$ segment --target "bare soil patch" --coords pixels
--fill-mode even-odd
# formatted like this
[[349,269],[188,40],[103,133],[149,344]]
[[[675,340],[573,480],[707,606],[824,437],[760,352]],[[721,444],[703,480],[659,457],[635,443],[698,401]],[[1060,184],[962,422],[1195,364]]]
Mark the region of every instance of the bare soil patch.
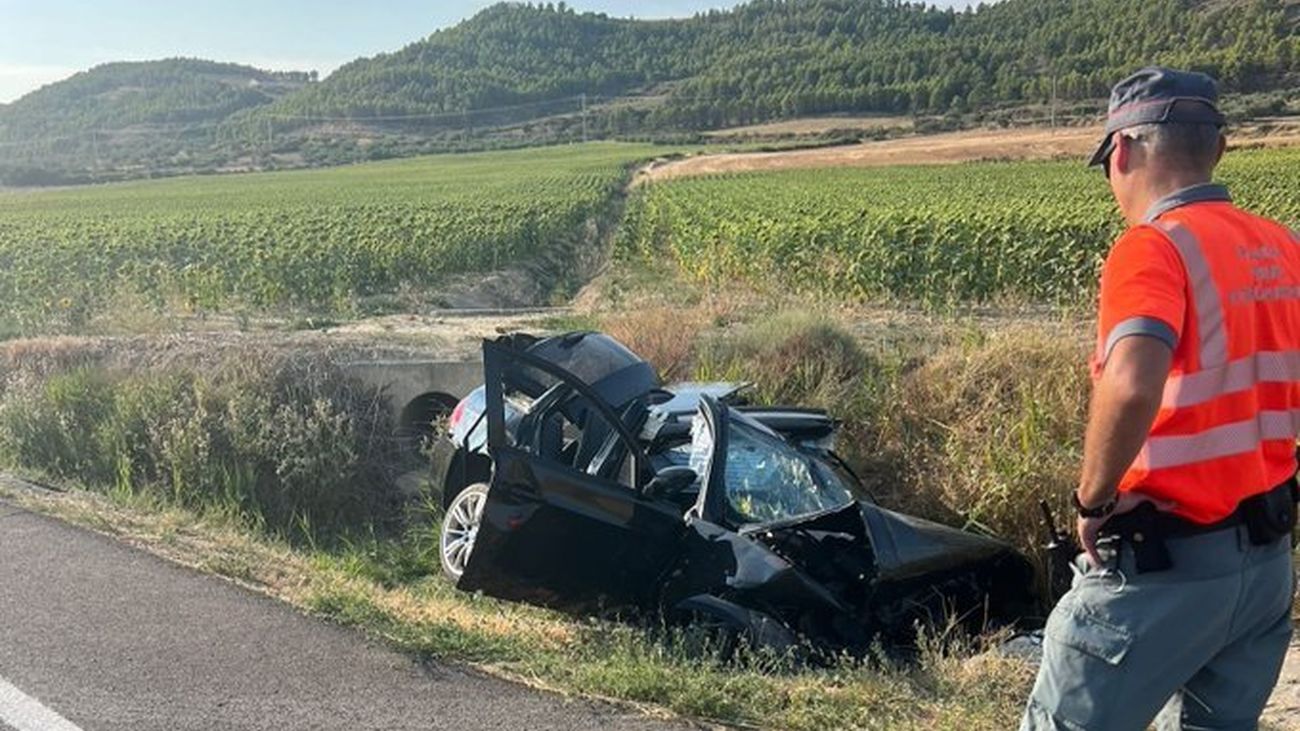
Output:
[[[764,153],[736,153],[698,156],[656,164],[640,172],[636,184],[686,177],[732,173],[835,167],[868,167],[902,165],[947,164],[985,160],[1040,160],[1066,158],[1082,160],[1093,151],[1102,134],[1101,126],[1050,129],[1041,127],[990,130],[973,130],[903,138],[836,147]],[[1300,144],[1300,123],[1286,120],[1250,123],[1230,132],[1230,140],[1234,145],[1279,147]]]
[[1287,729],[1300,729],[1300,641],[1293,643],[1285,661],[1281,676],[1262,719],[1266,728]]
[[717,130],[706,133],[707,137],[764,136],[820,134],[837,130],[869,131],[896,128],[911,129],[914,121],[909,117],[854,116],[852,117],[819,117],[788,120],[762,124]]
[[767,153],[738,153],[693,157],[654,166],[641,176],[641,182],[714,174],[848,166],[864,167],[915,164],[943,164],[988,159],[1046,159],[1065,156],[1083,156],[1094,147],[1101,135],[1100,127],[1053,129],[980,130],[911,137],[837,147]]

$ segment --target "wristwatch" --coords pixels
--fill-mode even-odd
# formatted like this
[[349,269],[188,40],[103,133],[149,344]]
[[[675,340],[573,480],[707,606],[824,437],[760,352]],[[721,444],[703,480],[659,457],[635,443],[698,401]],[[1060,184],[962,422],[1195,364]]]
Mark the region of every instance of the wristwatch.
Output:
[[1109,516],[1116,509],[1118,502],[1118,495],[1114,496],[1106,502],[1099,506],[1090,508],[1083,505],[1076,490],[1072,495],[1073,504],[1079,516],[1085,518],[1103,518]]

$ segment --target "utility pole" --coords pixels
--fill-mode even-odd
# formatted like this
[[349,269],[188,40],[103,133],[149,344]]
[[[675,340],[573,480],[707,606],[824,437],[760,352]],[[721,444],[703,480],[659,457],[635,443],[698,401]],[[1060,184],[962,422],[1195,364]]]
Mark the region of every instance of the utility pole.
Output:
[[1053,134],[1055,133],[1057,120],[1058,79],[1057,75],[1053,72],[1052,81],[1051,114],[1051,127]]
[[582,133],[584,143],[588,142],[588,129],[587,106],[587,94],[583,93],[581,97]]
[[91,131],[92,149],[93,160],[92,163],[92,172],[97,176],[99,172],[100,164],[100,155],[96,129]]

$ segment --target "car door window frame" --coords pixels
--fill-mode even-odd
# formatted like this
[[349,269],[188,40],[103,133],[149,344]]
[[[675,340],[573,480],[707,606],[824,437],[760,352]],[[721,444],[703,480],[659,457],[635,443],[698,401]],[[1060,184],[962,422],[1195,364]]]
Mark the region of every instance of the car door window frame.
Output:
[[485,398],[488,417],[488,435],[489,449],[512,449],[536,456],[519,446],[511,445],[506,434],[503,381],[511,364],[517,363],[542,371],[568,386],[574,394],[583,399],[606,421],[616,437],[623,440],[633,461],[634,484],[631,489],[642,496],[648,481],[649,462],[638,442],[619,416],[593,389],[565,369],[528,353],[512,349],[492,341],[485,341],[483,351],[486,380],[485,387]]
[[710,396],[701,396],[697,418],[703,418],[703,423],[700,428],[707,430],[711,438],[711,442],[705,466],[705,473],[700,475],[701,490],[696,507],[690,511],[703,520],[720,525],[726,525],[725,495],[723,481],[725,477],[725,459],[719,459],[719,455],[725,455],[728,439],[728,434],[724,426],[728,417],[728,407],[720,401]]
[[[707,464],[707,475],[702,476],[702,493],[694,510],[706,521],[745,533],[808,520],[819,515],[843,509],[842,505],[833,508],[771,521],[751,523],[736,520],[736,513],[730,506],[726,482],[726,472],[728,464],[728,453],[731,437],[732,416],[727,405],[709,397],[704,397],[701,401],[700,415],[705,419],[703,428],[708,429],[712,438],[712,445]],[[806,459],[812,459],[807,455],[800,455]],[[848,492],[856,498],[851,488]]]

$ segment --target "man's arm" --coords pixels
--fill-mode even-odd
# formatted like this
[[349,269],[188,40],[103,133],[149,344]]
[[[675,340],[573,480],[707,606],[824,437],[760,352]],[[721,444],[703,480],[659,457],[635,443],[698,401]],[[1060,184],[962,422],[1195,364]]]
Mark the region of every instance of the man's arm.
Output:
[[[1164,388],[1172,364],[1172,352],[1168,344],[1157,338],[1135,335],[1121,340],[1115,345],[1095,386],[1085,438],[1084,462],[1078,497],[1084,507],[1099,507],[1115,497],[1120,481],[1143,447],[1160,407]],[[1097,567],[1101,562],[1096,549],[1097,534],[1106,519],[1080,518],[1078,526],[1081,545]],[[1139,499],[1126,497],[1116,509],[1115,514],[1126,512],[1140,503]]]

